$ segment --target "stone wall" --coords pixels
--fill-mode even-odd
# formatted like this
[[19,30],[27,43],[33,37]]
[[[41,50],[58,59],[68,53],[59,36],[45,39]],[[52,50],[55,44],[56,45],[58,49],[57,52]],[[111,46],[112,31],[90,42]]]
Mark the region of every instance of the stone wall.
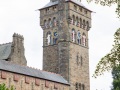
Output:
[[70,61],[69,59],[70,63],[70,67],[69,68],[70,72],[69,77],[70,77],[71,89],[69,90],[74,90],[76,87],[76,83],[77,83],[81,84],[85,86],[85,90],[90,90],[90,81],[89,77],[90,79],[89,74],[89,57],[88,48],[76,45],[77,44],[71,43],[70,46]]
[[58,46],[56,45],[52,45],[54,46],[49,46],[43,47],[43,70],[51,72],[58,73],[58,61],[59,63],[58,58]]
[[23,36],[15,33],[14,32],[12,45],[11,49],[11,53],[9,57],[9,61],[20,65],[25,65],[26,67],[27,63],[26,58],[25,59],[25,55],[24,51],[25,53],[24,44],[24,40]]
[[10,72],[0,70],[0,84],[5,83],[8,88],[13,85],[16,89],[14,90],[69,90],[69,86],[67,85],[62,84],[55,82],[50,81],[42,79],[29,76],[18,74]]

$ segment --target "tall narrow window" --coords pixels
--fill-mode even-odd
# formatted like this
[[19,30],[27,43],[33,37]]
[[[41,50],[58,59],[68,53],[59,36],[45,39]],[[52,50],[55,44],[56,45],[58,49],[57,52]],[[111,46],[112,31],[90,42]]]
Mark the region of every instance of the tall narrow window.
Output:
[[57,26],[57,21],[55,17],[54,16],[53,21],[54,26]]
[[72,42],[75,42],[75,31],[76,30],[72,29]]
[[49,27],[52,27],[52,22],[50,18],[49,21]]
[[79,90],[81,90],[81,83],[79,83]]
[[86,26],[86,30],[89,30],[89,22],[87,20],[86,24],[87,28]]
[[85,87],[83,83],[82,86],[82,90],[85,90]]
[[80,60],[81,63],[81,67],[83,64],[83,57],[81,55],[81,62]]
[[86,36],[83,32],[82,38],[82,42],[83,46],[86,46]]
[[78,66],[79,63],[79,53],[77,53],[76,60]]
[[73,26],[75,23],[75,18],[74,14],[72,18],[73,20]]
[[47,28],[48,26],[47,22],[48,21],[44,20],[44,28]]
[[82,28],[82,19],[80,17],[80,28]]
[[85,29],[85,20],[83,20],[83,29]]
[[47,45],[51,45],[51,32],[48,32],[47,35]]
[[80,46],[81,43],[81,35],[79,30],[77,33],[77,41]]
[[54,32],[53,44],[57,44],[58,35],[57,32]]
[[75,87],[76,89],[74,90],[78,90],[78,85],[77,81]]
[[75,25],[78,26],[78,23],[79,21],[77,16],[76,19]]

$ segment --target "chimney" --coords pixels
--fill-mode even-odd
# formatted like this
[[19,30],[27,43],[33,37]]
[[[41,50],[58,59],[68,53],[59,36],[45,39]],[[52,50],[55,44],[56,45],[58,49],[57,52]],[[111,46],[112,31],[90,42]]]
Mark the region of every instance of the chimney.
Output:
[[11,57],[10,61],[21,65],[27,65],[27,63],[24,52],[25,52],[24,46],[24,42],[23,44],[24,40],[23,36],[15,33],[14,32],[13,37],[12,48],[11,53]]

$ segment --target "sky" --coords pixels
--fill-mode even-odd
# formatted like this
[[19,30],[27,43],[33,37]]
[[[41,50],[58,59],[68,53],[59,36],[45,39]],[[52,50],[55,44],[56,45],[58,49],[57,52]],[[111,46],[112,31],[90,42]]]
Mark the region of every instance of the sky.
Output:
[[[13,33],[18,33],[24,36],[25,55],[29,66],[36,68],[42,69],[42,55],[43,51],[42,47],[43,43],[42,37],[43,39],[43,34],[42,36],[43,31],[40,26],[40,12],[37,10],[39,9],[46,5],[49,1],[50,0],[0,0],[0,43],[7,43],[12,41],[12,37]],[[112,77],[110,72],[106,72],[104,75],[100,76],[96,79],[92,77],[93,74],[96,66],[100,59],[109,52],[112,47],[113,42],[114,38],[113,36],[115,31],[120,27],[120,19],[118,19],[116,14],[115,12],[115,8],[116,6],[114,5],[110,7],[105,7],[91,3],[89,4],[84,0],[82,3],[87,7],[93,11],[92,16],[92,27],[89,32],[89,52],[90,72],[90,78],[91,90],[110,90],[112,79]]]

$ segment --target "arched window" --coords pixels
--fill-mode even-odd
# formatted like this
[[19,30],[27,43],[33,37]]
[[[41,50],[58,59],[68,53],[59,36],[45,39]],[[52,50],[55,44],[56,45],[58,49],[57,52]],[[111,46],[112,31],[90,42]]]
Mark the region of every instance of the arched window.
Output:
[[86,46],[86,36],[83,32],[82,38],[82,42],[83,46]]
[[50,18],[48,22],[50,28],[51,26],[52,28],[52,22]]
[[44,28],[48,28],[48,25],[46,20],[44,20]]
[[87,20],[86,24],[87,28],[86,26],[86,30],[89,30],[89,22]]
[[81,34],[79,30],[77,33],[77,42],[80,46],[81,42]]
[[72,42],[75,42],[75,31],[76,30],[72,29]]
[[78,83],[76,81],[75,90],[78,90]]
[[47,32],[47,45],[51,45],[51,32],[49,32],[51,31]]
[[56,31],[52,34],[54,34],[53,40],[53,44],[57,44],[58,36],[57,32]]
[[80,17],[80,28],[82,28],[82,19]]
[[85,20],[83,20],[83,29],[85,29]]
[[54,26],[57,26],[57,21],[55,16],[53,19],[53,22]]

